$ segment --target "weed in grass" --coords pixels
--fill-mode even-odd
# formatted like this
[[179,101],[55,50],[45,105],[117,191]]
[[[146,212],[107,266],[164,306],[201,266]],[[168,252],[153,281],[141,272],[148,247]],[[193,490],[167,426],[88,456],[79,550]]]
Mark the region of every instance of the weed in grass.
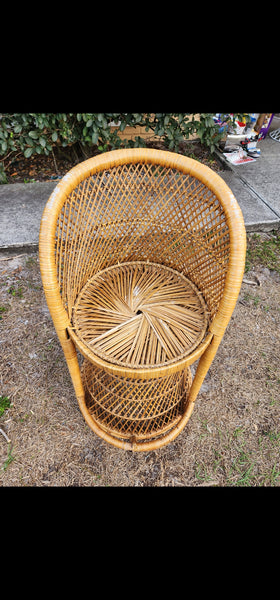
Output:
[[21,287],[15,288],[15,286],[12,286],[8,289],[8,293],[12,295],[13,297],[17,297],[21,299],[22,299],[23,295],[23,291]]
[[[252,462],[251,456],[251,451],[245,452],[244,448],[245,444],[244,439],[240,441],[242,445],[237,449],[238,454],[232,463],[232,466],[229,472],[228,479],[228,485],[237,486],[247,486],[252,485],[255,476],[252,472],[256,462]],[[243,435],[242,428],[238,428],[234,433],[234,437],[238,437]]]
[[3,316],[2,318],[2,314],[8,310],[8,308],[4,306],[0,306],[0,320],[2,320]]
[[272,485],[277,485],[278,481],[280,477],[280,471],[278,470],[277,469],[277,465],[275,464],[272,469],[270,475],[269,473],[266,477],[268,481],[269,485],[274,486]]
[[243,472],[237,468],[240,473],[241,473],[241,477],[236,481],[234,485],[239,486],[249,486],[253,483],[254,475],[251,475],[251,472],[255,464],[256,463],[253,463]]
[[35,257],[33,256],[29,256],[26,260],[25,265],[26,263],[26,267],[31,268],[36,265],[36,261],[37,262]]
[[214,455],[214,460],[215,458],[213,465],[213,471],[215,474],[218,469],[224,473],[224,461],[223,457],[220,452],[219,452],[216,450],[213,451]]
[[4,471],[6,471],[9,465],[15,458],[12,454],[11,442],[10,444],[9,442],[8,449],[8,456],[6,460],[4,462],[1,468]]
[[239,438],[243,435],[244,431],[243,432],[243,427],[238,427],[233,433],[233,437],[237,439],[238,438]]
[[268,431],[264,431],[263,430],[262,435],[268,438],[268,440],[274,443],[274,442],[278,442],[279,439],[280,441],[280,433],[276,432]]
[[8,409],[11,405],[11,403],[8,397],[6,396],[0,396],[0,416],[2,416],[6,409]]
[[208,476],[207,467],[203,464],[198,463],[195,469],[195,478],[201,481],[208,481],[212,478],[211,477],[209,474]]
[[248,236],[247,241],[247,247],[246,258],[245,271],[249,271],[253,265],[259,264],[268,268],[277,271],[280,275],[280,233],[276,232],[270,239],[263,240],[259,234],[253,234],[252,236]]
[[[11,402],[7,396],[0,396],[0,417],[4,414],[5,410],[6,410],[11,406]],[[7,471],[6,470],[9,465],[15,458],[12,454],[12,446],[11,442],[9,442],[8,447],[8,455],[1,468],[1,470]]]

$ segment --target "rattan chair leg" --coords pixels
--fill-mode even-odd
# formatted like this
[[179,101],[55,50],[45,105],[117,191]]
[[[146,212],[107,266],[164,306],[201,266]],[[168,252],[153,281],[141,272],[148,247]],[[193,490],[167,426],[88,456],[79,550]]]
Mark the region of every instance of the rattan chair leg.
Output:
[[64,354],[65,358],[69,371],[72,381],[77,399],[85,397],[85,393],[81,377],[81,373],[79,363],[78,361],[76,348],[71,338],[69,338],[66,330],[65,329],[64,334],[60,331],[59,338]]
[[192,384],[189,394],[189,398],[188,399],[190,403],[194,403],[200,390],[202,384],[209,369],[211,364],[214,359],[220,343],[222,337],[214,336],[210,344],[200,359],[198,365]]

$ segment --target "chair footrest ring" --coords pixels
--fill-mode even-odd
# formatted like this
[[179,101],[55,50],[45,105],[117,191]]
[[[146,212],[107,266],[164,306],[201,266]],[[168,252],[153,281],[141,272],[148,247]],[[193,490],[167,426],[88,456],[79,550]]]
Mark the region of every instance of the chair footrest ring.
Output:
[[85,359],[82,368],[82,377],[86,392],[86,403],[88,411],[101,430],[120,440],[125,440],[142,443],[148,440],[155,439],[167,433],[178,424],[186,409],[188,402],[188,395],[192,381],[190,367],[166,377],[146,380],[138,380],[112,375],[95,366],[89,361]]

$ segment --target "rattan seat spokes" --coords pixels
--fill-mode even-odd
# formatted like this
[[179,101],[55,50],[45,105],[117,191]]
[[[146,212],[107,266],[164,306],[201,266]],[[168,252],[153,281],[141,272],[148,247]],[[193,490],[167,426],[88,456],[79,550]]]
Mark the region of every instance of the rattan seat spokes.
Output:
[[116,265],[101,271],[87,282],[79,294],[73,310],[73,320],[74,330],[81,341],[85,343],[89,350],[106,361],[125,367],[135,368],[148,367],[157,367],[167,365],[185,357],[195,349],[204,337],[207,329],[207,307],[202,295],[194,284],[183,275],[171,268],[158,264],[138,261]]

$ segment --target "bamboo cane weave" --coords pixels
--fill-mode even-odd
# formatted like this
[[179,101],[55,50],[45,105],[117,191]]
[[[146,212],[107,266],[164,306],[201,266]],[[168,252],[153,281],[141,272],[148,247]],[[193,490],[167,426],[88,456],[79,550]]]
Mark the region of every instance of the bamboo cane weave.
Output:
[[[47,301],[67,362],[81,411],[90,427],[104,439],[119,447],[136,450],[158,448],[175,438],[189,419],[200,387],[214,357],[236,303],[244,271],[246,238],[242,213],[230,189],[219,176],[204,165],[178,154],[150,149],[132,149],[108,152],[77,165],[57,185],[46,206],[42,217],[39,244],[41,274]],[[129,317],[133,324],[143,321],[134,336],[131,322],[130,348],[116,327],[124,324],[118,302],[107,322],[107,331],[102,329],[95,299],[93,323],[86,324],[85,294],[96,291],[101,272],[109,273],[113,283],[107,295],[114,292],[114,286],[129,284],[118,290],[129,306],[127,294],[132,294],[135,263],[156,265],[158,276],[165,270],[165,284],[168,280],[167,270],[188,281],[202,310],[201,321],[192,344],[183,344],[182,324],[174,323],[174,305],[154,308],[157,313],[149,321],[143,312]],[[173,374],[181,382],[181,374],[189,372],[185,367],[198,359],[199,363],[193,383],[185,376],[185,393],[165,393],[163,387]],[[118,379],[136,387],[140,405],[133,414],[131,397],[122,390],[122,398],[127,398],[116,411],[118,388],[112,384]],[[141,405],[142,392],[156,379],[162,394],[162,402],[152,386]],[[143,411],[150,396],[154,398],[154,414],[151,418]],[[75,347],[86,357],[81,373]],[[168,335],[161,314],[162,308],[170,321]],[[93,324],[96,329],[91,339],[86,333]],[[107,337],[111,326],[113,330],[113,342]],[[157,336],[158,345],[151,341],[151,333]],[[175,322],[182,307],[179,302]],[[181,389],[180,384],[174,386],[169,389]],[[173,403],[175,396],[181,400]]]

